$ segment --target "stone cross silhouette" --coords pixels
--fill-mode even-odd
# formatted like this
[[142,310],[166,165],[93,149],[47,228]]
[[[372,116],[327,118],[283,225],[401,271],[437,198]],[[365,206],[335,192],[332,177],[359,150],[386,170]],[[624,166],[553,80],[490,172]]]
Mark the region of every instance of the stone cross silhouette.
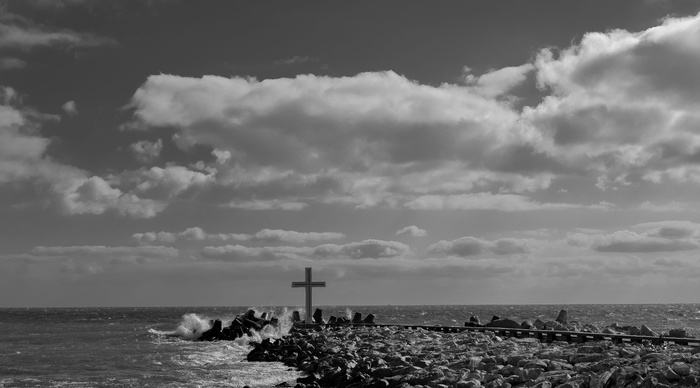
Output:
[[323,282],[312,282],[312,267],[305,267],[305,281],[301,282],[292,282],[292,287],[295,288],[304,287],[306,291],[306,323],[308,324],[312,323],[312,287],[325,287],[327,283]]

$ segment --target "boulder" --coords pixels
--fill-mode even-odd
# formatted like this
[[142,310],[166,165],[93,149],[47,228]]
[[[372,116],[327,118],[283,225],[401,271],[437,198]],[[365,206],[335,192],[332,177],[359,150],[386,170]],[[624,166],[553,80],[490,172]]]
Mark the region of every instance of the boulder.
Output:
[[486,327],[507,328],[519,329],[522,328],[520,324],[515,321],[510,319],[505,318],[503,319],[499,319],[493,320],[485,325]]
[[245,318],[243,321],[243,326],[248,329],[252,329],[256,331],[258,331],[262,329],[262,325],[255,320],[250,320],[252,319]]
[[220,339],[222,335],[221,330],[222,332],[222,324],[221,320],[217,319],[210,322],[212,326],[211,328],[203,333],[200,338],[201,340],[212,341],[218,339]]
[[329,319],[328,324],[336,324],[337,322],[337,317],[333,316],[332,315]]
[[533,321],[527,320],[525,321],[523,321],[520,326],[524,329],[532,329],[534,326],[532,322]]
[[667,337],[682,338],[688,338],[690,337],[686,331],[687,330],[685,330],[681,328],[677,328],[675,329],[671,329],[668,333]]
[[495,315],[494,315],[491,320],[491,322],[498,320],[500,320],[500,317]]
[[352,323],[357,324],[362,323],[362,314],[358,312],[357,311],[354,315],[353,320],[352,318]]
[[294,310],[292,314],[292,318],[293,322],[301,322],[301,319],[299,311]]
[[243,327],[243,323],[240,317],[235,317],[229,326],[229,328],[242,327]]
[[567,324],[568,316],[567,310],[561,309],[555,321],[561,323],[559,324],[565,325]]
[[373,324],[375,316],[374,315],[370,313],[364,318],[362,322],[365,323],[369,324]]
[[642,325],[640,329],[641,335],[648,336],[658,337],[658,334],[653,331],[645,325]]
[[325,322],[323,319],[323,314],[322,310],[317,308],[314,312],[313,317],[313,322],[317,324],[325,324]]

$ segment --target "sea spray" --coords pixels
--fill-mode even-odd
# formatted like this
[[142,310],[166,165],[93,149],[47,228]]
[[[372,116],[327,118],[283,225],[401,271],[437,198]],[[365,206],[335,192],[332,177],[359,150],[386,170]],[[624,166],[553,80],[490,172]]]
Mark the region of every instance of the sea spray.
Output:
[[[250,342],[259,342],[267,338],[280,338],[288,333],[291,329],[293,324],[292,319],[292,312],[288,307],[276,308],[271,311],[266,311],[256,307],[252,307],[247,310],[252,310],[256,312],[256,315],[261,315],[263,311],[269,313],[278,318],[278,325],[267,325],[258,332],[250,328],[250,334],[236,340],[239,345],[246,346]],[[162,331],[154,329],[149,329],[148,332],[159,336],[172,337],[190,341],[194,341],[200,339],[201,335],[212,328],[211,321],[215,318],[207,316],[201,316],[195,313],[188,313],[183,315],[180,322],[174,331]],[[221,318],[216,318],[221,320],[224,327],[230,325],[236,317],[236,314],[231,314]]]

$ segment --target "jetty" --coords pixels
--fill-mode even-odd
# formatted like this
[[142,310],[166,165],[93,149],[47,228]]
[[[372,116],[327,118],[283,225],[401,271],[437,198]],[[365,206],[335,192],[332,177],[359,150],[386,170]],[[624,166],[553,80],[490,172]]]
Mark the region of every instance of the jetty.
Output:
[[[679,345],[694,346],[700,347],[700,338],[679,338],[673,337],[618,334],[584,332],[553,330],[522,329],[510,328],[453,326],[429,325],[403,324],[351,323],[350,326],[385,327],[403,329],[420,329],[437,332],[448,333],[475,332],[491,332],[501,337],[508,338],[530,338],[549,343],[556,341],[562,341],[570,343],[582,343],[596,341],[610,341],[614,343],[635,343],[642,344],[647,343],[657,345],[665,343],[674,343]],[[346,324],[326,324],[328,328],[347,326]],[[311,328],[319,325],[314,324],[305,327]],[[302,324],[296,327],[302,328],[306,326]]]

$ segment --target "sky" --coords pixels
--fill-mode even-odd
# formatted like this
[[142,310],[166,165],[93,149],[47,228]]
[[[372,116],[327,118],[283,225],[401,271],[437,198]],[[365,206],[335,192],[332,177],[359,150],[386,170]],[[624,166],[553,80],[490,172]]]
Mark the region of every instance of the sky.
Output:
[[695,0],[373,1],[0,0],[0,307],[105,306],[303,306],[304,289],[291,289],[291,282],[303,280],[305,267],[313,267],[314,280],[326,281],[328,287],[313,290],[317,305],[447,304],[697,303],[700,289],[700,6]]

